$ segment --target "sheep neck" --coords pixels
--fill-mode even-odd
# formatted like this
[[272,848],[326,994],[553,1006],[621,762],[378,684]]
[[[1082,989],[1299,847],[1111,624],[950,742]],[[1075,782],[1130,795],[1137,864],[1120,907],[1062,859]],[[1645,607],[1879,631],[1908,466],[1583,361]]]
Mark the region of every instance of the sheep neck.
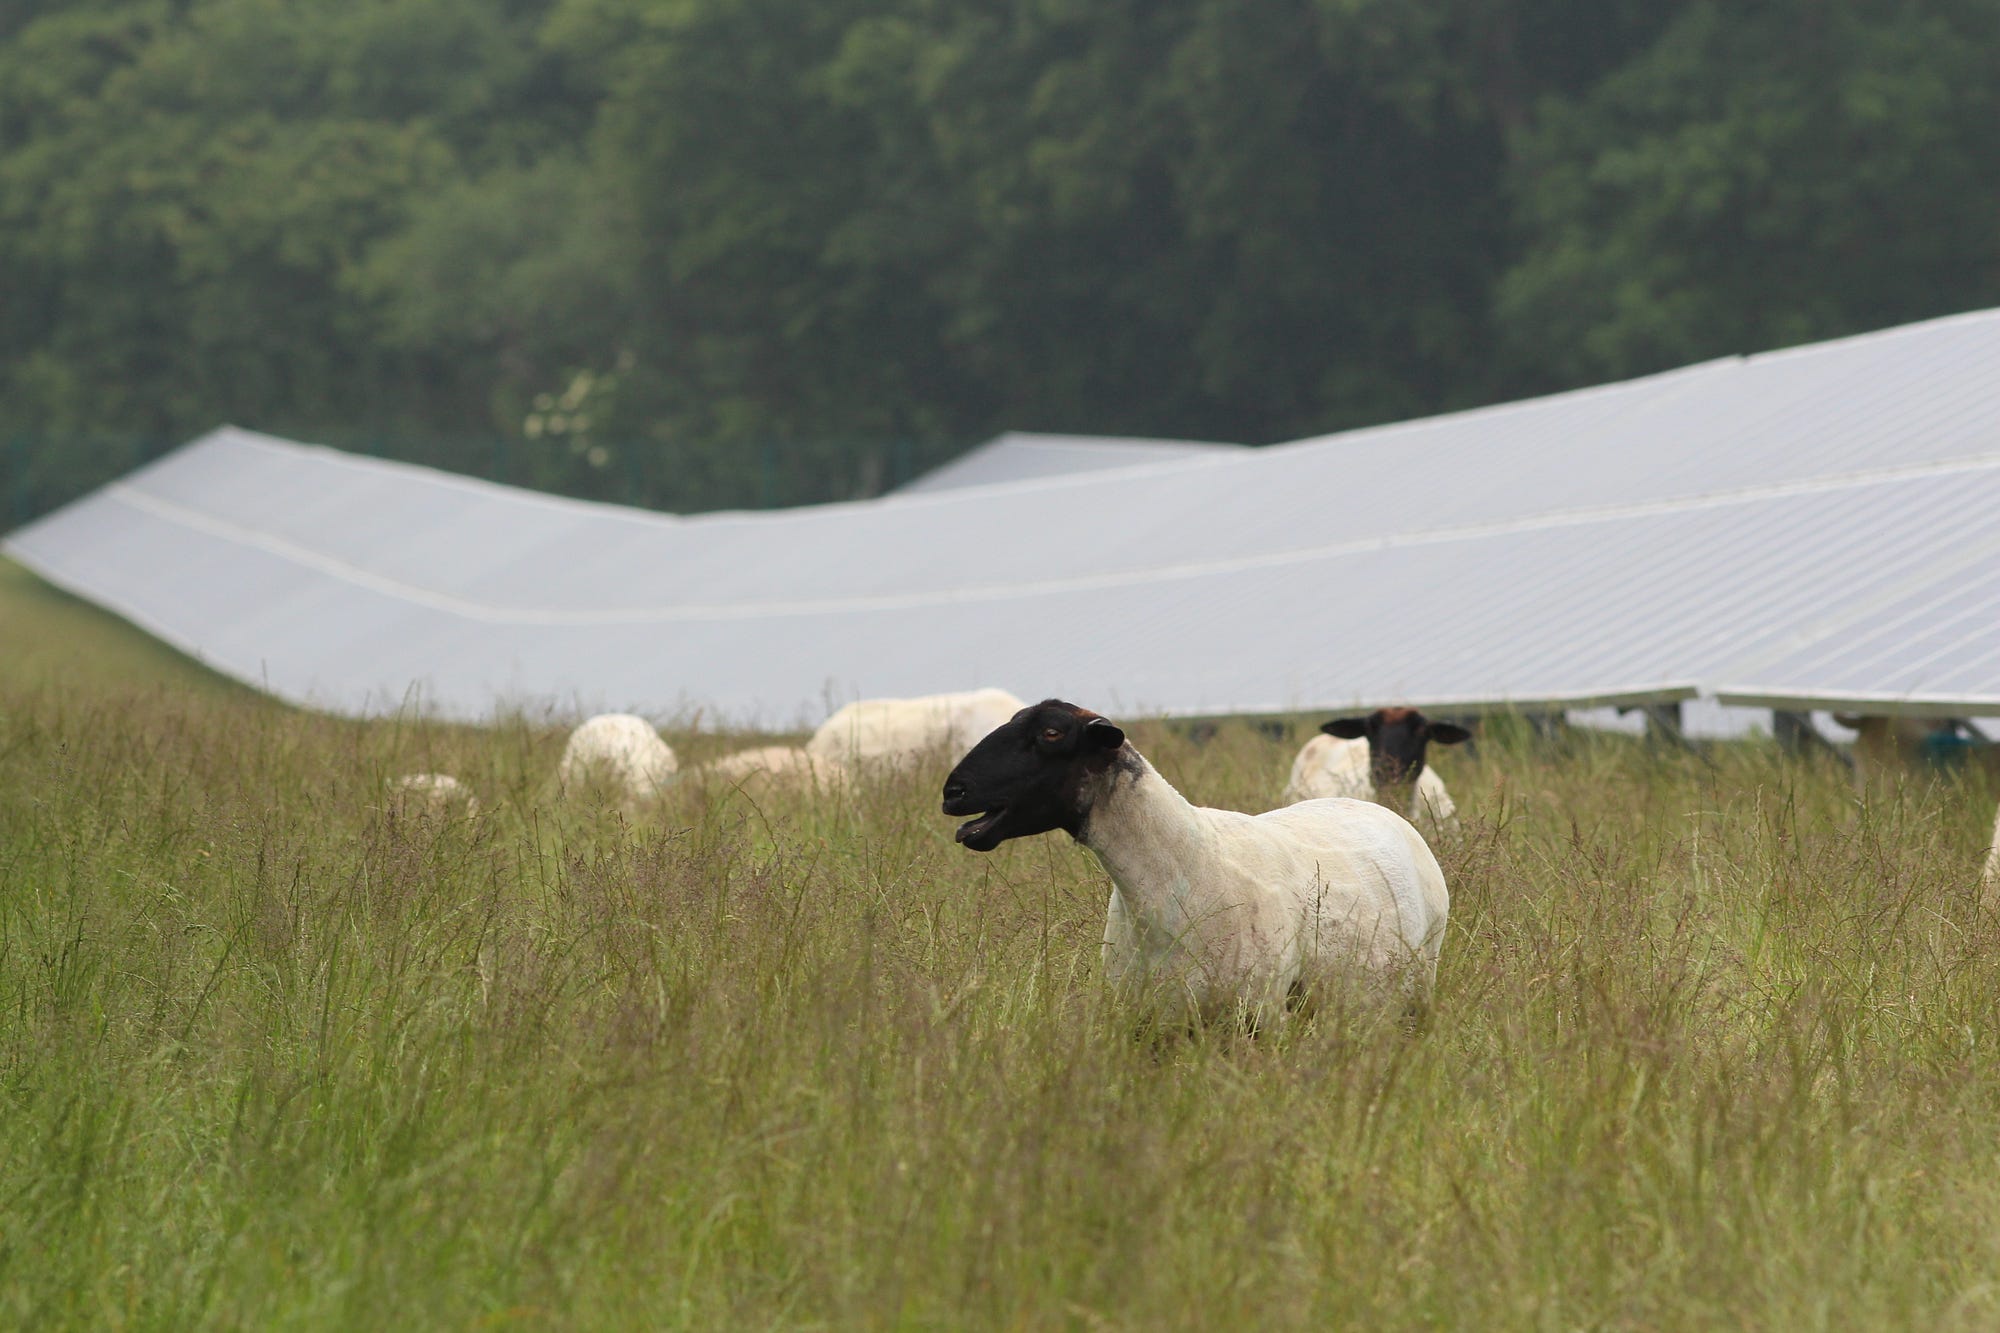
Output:
[[1127,746],[1104,773],[1093,777],[1088,813],[1078,838],[1098,856],[1131,911],[1160,925],[1180,921],[1187,909],[1186,897],[1191,887],[1204,883],[1218,853],[1217,835],[1208,821],[1141,756]]

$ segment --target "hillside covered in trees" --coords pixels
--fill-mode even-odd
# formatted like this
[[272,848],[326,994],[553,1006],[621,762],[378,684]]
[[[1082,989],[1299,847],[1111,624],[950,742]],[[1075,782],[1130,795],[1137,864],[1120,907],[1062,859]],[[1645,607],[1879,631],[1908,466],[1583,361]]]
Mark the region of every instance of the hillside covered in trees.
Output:
[[863,494],[1004,428],[1266,441],[1421,414],[2000,303],[2000,6],[1989,0],[1436,0],[1286,0],[1250,7],[1205,0],[120,0],[17,0],[0,11],[0,447],[19,520],[221,421],[573,492],[688,509]]

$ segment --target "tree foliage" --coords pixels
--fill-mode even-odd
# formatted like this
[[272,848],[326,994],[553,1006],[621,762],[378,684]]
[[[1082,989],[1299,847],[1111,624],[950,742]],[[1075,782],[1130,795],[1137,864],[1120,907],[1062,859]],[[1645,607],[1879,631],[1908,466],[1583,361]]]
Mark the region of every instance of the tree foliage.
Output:
[[1693,5],[1640,57],[1605,77],[1582,97],[1547,105],[1520,138],[1514,182],[1524,245],[1497,287],[1496,308],[1518,363],[1554,383],[1617,376],[1872,328],[2000,301],[2000,156],[1993,147],[2000,116],[2000,6],[1967,3]]
[[585,493],[682,505],[824,498],[870,490],[902,467],[1008,427],[1270,441],[1959,310],[2000,300],[2000,11],[1986,1],[1705,0],[1280,0],[1250,9],[1204,0],[449,0],[34,0],[0,14],[0,425],[38,506],[95,480],[123,454],[86,450],[92,437],[170,443],[224,419]]

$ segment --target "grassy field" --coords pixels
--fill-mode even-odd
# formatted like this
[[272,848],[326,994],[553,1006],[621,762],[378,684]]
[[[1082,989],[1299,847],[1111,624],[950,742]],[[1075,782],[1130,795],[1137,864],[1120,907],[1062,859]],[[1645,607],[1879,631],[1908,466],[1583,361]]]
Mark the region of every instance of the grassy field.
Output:
[[[1058,835],[969,855],[936,809],[936,772],[846,799],[760,801],[686,784],[641,820],[549,799],[560,734],[522,720],[485,730],[301,715],[224,684],[8,568],[0,591],[0,1324],[20,1328],[1678,1328],[1994,1328],[2000,1321],[2000,929],[1973,887],[1992,797],[1971,784],[1931,786],[1858,807],[1841,772],[1745,743],[1699,759],[1600,736],[1556,755],[1493,725],[1478,752],[1440,760],[1469,826],[1443,858],[1455,897],[1432,1026],[1417,1038],[1324,1020],[1254,1040],[1223,1033],[1147,1043],[1096,983],[1105,883],[1093,859]],[[1261,809],[1284,781],[1290,749],[1235,726],[1205,744],[1141,723],[1134,740],[1196,800]],[[456,772],[481,794],[478,817],[414,822],[383,808],[385,780],[420,768]],[[736,737],[671,735],[686,758],[726,749]]]
[[13,561],[0,556],[0,683],[15,694],[58,685],[72,690],[127,695],[151,689],[215,697],[244,692],[242,688],[120,620],[52,587]]

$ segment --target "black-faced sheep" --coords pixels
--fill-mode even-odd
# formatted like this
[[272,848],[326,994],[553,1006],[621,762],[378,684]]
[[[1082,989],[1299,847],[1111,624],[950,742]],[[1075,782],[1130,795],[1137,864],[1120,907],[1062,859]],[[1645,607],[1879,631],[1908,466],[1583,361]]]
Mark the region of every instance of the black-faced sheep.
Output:
[[1426,764],[1429,744],[1458,745],[1472,734],[1456,724],[1433,721],[1414,708],[1379,709],[1369,715],[1327,721],[1297,755],[1282,800],[1286,803],[1336,796],[1381,802],[1402,813],[1420,828],[1434,834],[1450,834],[1457,829],[1456,808],[1441,778]]
[[987,852],[1006,840],[1061,829],[1093,851],[1113,880],[1102,953],[1110,981],[1145,988],[1170,1009],[1211,1017],[1236,1009],[1254,1024],[1282,1017],[1291,999],[1333,985],[1354,987],[1362,997],[1425,1002],[1432,988],[1449,905],[1444,876],[1427,844],[1407,821],[1380,805],[1347,799],[1315,799],[1255,816],[1192,805],[1156,772],[1113,722],[1076,705],[1051,699],[1023,710],[978,743],[954,769],[943,787],[943,811],[966,819],[955,835],[966,848]]

